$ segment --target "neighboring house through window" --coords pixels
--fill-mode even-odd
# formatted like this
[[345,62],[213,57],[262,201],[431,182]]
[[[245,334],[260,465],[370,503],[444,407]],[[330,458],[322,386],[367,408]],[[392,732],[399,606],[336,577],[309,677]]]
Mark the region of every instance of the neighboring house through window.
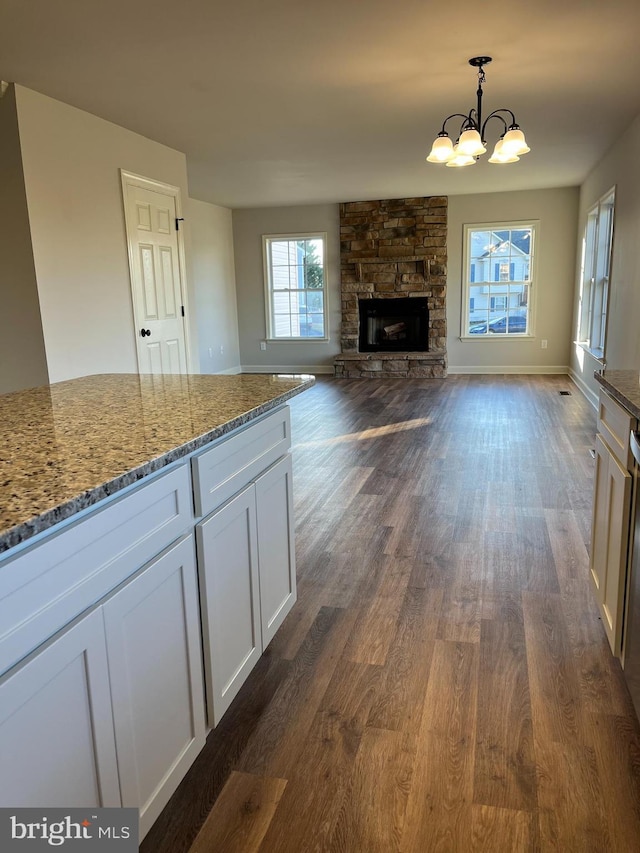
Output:
[[508,222],[471,225],[466,225],[464,231],[464,291],[462,304],[469,307],[462,319],[461,337],[488,338],[496,334],[522,337],[531,335],[533,325],[531,291],[534,285],[534,257],[538,222]]
[[582,249],[580,298],[578,317],[578,342],[587,348],[598,358],[604,358],[606,339],[607,309],[609,295],[615,200],[615,190],[611,189],[588,213]]
[[327,303],[325,272],[326,233],[305,233],[301,234],[263,235],[263,247],[265,274],[267,338],[278,340],[328,340]]

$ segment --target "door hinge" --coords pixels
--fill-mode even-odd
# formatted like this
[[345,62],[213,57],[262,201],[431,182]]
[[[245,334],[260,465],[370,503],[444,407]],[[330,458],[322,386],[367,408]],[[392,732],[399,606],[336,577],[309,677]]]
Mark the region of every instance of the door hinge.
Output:
[[185,317],[185,310],[184,306],[181,306],[181,313],[182,317]]
[[175,223],[176,231],[179,231],[179,222],[184,221],[184,217],[180,217],[175,219]]

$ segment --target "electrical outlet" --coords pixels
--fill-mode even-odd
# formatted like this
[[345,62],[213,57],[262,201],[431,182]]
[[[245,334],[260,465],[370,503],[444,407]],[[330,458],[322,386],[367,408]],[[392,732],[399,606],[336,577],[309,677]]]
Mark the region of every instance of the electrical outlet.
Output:
[[213,358],[213,348],[211,347],[208,348],[208,353],[210,358]]
[[221,356],[224,355],[224,346],[222,345],[220,345],[220,354]]
[[265,351],[267,348],[266,341],[261,341],[260,344],[260,350]]
[[542,339],[541,342],[541,347],[542,349],[546,349],[548,343],[546,339]]

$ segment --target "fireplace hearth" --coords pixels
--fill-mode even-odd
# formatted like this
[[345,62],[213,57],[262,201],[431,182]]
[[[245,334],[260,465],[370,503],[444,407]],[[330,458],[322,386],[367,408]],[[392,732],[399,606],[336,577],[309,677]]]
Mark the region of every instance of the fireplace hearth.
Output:
[[412,298],[407,297],[393,299],[385,298],[359,299],[359,352],[424,352],[428,350],[428,324],[429,314],[427,298]]

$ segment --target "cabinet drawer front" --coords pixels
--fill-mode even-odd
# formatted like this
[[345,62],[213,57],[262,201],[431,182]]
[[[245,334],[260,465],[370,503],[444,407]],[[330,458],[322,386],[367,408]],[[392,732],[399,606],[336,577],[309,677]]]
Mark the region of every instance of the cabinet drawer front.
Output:
[[625,409],[603,390],[601,390],[599,400],[597,429],[613,454],[624,468],[630,471],[635,463],[630,449],[629,435],[631,430],[636,427],[636,419]]
[[188,465],[183,465],[55,533],[0,566],[0,672],[4,671],[50,637],[58,630],[113,589],[186,531],[192,522],[192,500]]
[[243,488],[259,474],[287,452],[291,444],[289,407],[285,406],[227,439],[222,440],[210,449],[192,459],[196,513],[200,516],[207,515]]

